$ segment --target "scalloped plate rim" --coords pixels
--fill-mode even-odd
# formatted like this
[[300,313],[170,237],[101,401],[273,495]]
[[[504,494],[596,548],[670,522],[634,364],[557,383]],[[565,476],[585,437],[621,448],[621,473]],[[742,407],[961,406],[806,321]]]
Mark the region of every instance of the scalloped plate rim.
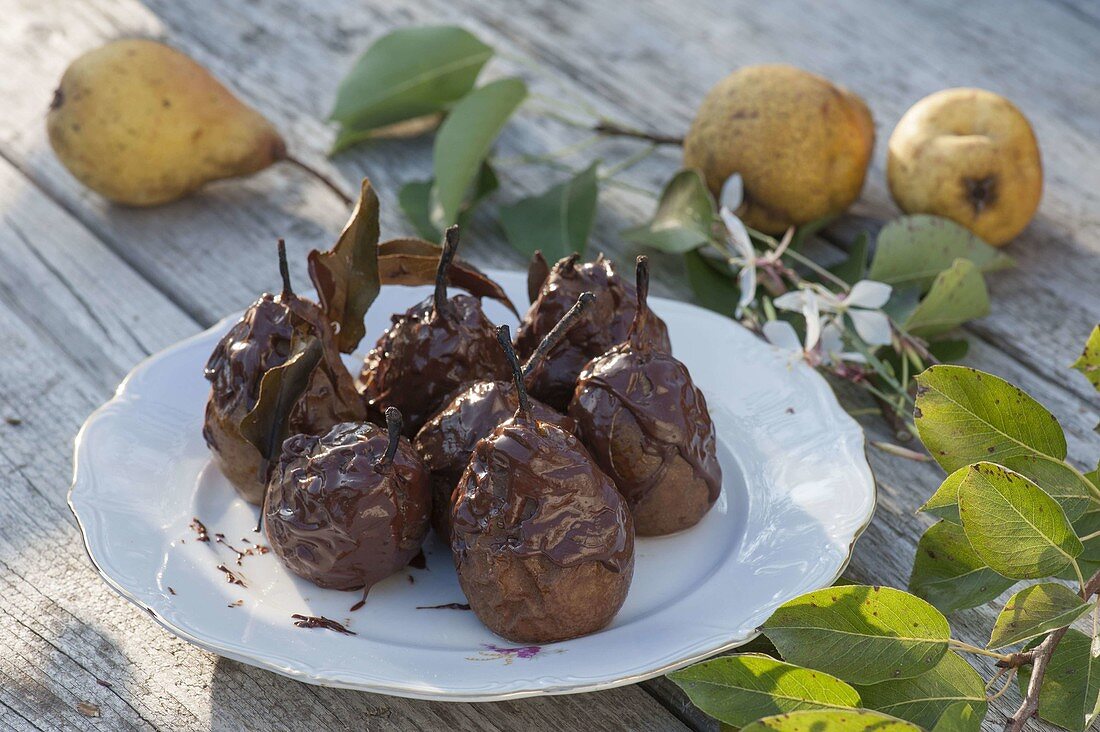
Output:
[[[759,635],[759,628],[743,628],[700,638],[690,651],[667,654],[676,657],[654,659],[645,670],[597,680],[578,678],[537,678],[538,685],[530,688],[494,691],[490,688],[459,692],[400,684],[349,682],[327,675],[339,672],[309,667],[300,660],[280,659],[270,652],[264,657],[249,653],[248,647],[222,642],[212,642],[181,627],[133,590],[126,587],[101,566],[91,541],[91,532],[85,522],[95,511],[82,517],[74,499],[79,487],[95,480],[85,475],[83,452],[88,449],[88,435],[93,426],[130,401],[128,389],[137,378],[177,352],[223,331],[240,317],[240,312],[222,318],[211,326],[143,359],[127,374],[110,399],[91,413],[80,429],[74,441],[73,481],[68,492],[67,503],[77,521],[85,551],[95,570],[112,590],[150,615],[155,622],[171,634],[207,651],[307,683],[338,688],[353,689],[423,700],[480,702],[508,700],[544,694],[551,695],[599,691],[644,681],[743,645]],[[832,426],[846,429],[863,444],[862,460],[854,466],[866,480],[870,495],[866,512],[860,517],[847,543],[847,551],[832,575],[812,584],[816,587],[826,586],[839,578],[850,561],[855,544],[872,519],[877,505],[877,486],[865,454],[866,444],[862,430],[852,417],[843,411],[832,390],[822,376],[800,362],[794,367],[807,371],[832,419]],[[678,310],[720,318],[731,327],[743,328],[736,322],[688,303],[653,296],[652,301],[661,310]],[[485,268],[486,274],[495,278],[518,277],[521,273]]]

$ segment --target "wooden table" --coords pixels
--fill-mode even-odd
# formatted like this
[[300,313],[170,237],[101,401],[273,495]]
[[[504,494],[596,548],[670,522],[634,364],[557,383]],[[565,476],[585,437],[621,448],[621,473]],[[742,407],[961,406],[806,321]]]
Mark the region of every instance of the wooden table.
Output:
[[[820,72],[864,95],[876,116],[879,141],[857,216],[880,220],[897,214],[883,183],[884,141],[907,106],[935,89],[974,84],[1008,95],[1030,116],[1042,144],[1047,186],[1039,216],[1009,250],[1019,267],[992,277],[993,314],[969,327],[970,364],[1017,382],[1056,412],[1068,434],[1071,456],[1096,456],[1097,399],[1085,380],[1067,369],[1100,314],[1100,11],[1090,2],[844,2],[823,4],[648,0],[614,3],[477,0],[295,1],[129,0],[3,0],[0,31],[0,471],[0,729],[674,729],[711,726],[664,680],[593,694],[486,704],[427,703],[310,686],[208,654],[172,637],[111,591],[92,570],[66,502],[73,434],[137,361],[212,322],[276,285],[272,243],[284,235],[302,278],[304,252],[329,245],[347,213],[326,189],[285,166],[237,183],[217,185],[191,200],[148,211],[112,207],[76,183],[54,158],[45,139],[44,114],[57,79],[71,58],[111,38],[136,35],[158,36],[190,53],[276,122],[300,155],[335,174],[349,190],[368,172],[382,193],[384,235],[410,232],[394,201],[399,183],[428,176],[431,146],[423,140],[364,147],[326,162],[332,131],[323,121],[340,78],[367,43],[396,25],[450,22],[464,24],[501,51],[490,74],[521,73],[540,97],[581,101],[623,121],[665,132],[683,131],[709,85],[739,64],[783,60]],[[880,485],[879,514],[856,548],[850,577],[904,587],[924,518],[913,513],[943,477],[939,468],[869,451]],[[616,232],[647,217],[653,200],[616,189],[604,191],[592,248],[629,256]],[[529,111],[509,125],[499,154],[547,152],[579,138],[577,132]],[[524,266],[486,217],[471,226],[465,251],[475,262]],[[510,199],[549,185],[545,167],[508,168],[502,194]],[[690,298],[678,259],[657,256],[655,293]],[[984,642],[993,611],[988,607],[956,615],[953,626],[966,641]],[[630,180],[655,191],[678,163],[672,152],[638,167]],[[632,152],[638,143],[611,140],[598,151],[613,158]],[[990,712],[991,728],[1018,702],[1012,693]],[[890,439],[878,418],[862,417],[870,439]],[[851,218],[824,236],[823,248],[842,242]],[[79,712],[81,702],[98,706],[98,720]]]

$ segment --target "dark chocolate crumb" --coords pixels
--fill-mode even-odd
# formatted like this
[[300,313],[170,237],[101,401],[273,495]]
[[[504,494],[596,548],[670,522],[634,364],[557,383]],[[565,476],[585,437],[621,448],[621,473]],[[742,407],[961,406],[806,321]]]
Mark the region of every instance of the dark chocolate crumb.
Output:
[[343,634],[350,635],[356,635],[356,633],[350,630],[340,623],[322,616],[309,616],[298,614],[292,614],[292,618],[296,627],[305,628],[322,628]]

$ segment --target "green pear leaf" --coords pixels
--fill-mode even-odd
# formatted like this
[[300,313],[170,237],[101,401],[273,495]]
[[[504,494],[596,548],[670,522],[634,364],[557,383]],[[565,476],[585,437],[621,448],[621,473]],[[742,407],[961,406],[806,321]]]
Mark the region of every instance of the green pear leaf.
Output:
[[988,707],[983,679],[964,659],[954,652],[947,652],[935,666],[922,675],[885,681],[875,684],[855,687],[861,696],[864,706],[908,721],[925,728],[932,728],[949,708],[961,701],[971,704],[979,719],[984,719]]
[[1082,373],[1096,389],[1100,391],[1100,325],[1096,325],[1092,331],[1088,339],[1081,355],[1071,366]]
[[968,367],[952,365],[936,365],[917,376],[917,391],[914,415],[920,438],[934,459],[949,473],[983,459],[998,462],[1020,455],[1040,456],[1060,462],[1066,457],[1066,438],[1056,418],[1040,404],[1020,389],[997,377]]
[[693,169],[683,169],[676,173],[663,190],[653,219],[647,224],[623,231],[624,238],[668,253],[685,253],[703,245],[709,240],[717,211],[715,202],[699,172]]
[[867,260],[869,245],[869,237],[865,231],[858,234],[850,249],[848,257],[842,262],[829,268],[829,271],[850,285],[867,278]]
[[[1090,509],[1100,507],[1092,496],[1083,478],[1067,464],[1036,455],[1018,455],[1001,459],[1000,464],[1026,477],[1039,486],[1059,503],[1068,518],[1073,521]],[[957,524],[961,524],[957,504],[959,484],[966,473],[966,468],[961,468],[948,476],[929,500],[922,506],[920,510]]]
[[890,679],[919,675],[934,667],[947,650],[950,630],[945,617],[930,604],[915,596],[893,588],[851,585],[828,588],[805,594],[780,606],[764,624],[763,631],[788,662],[823,671],[849,682],[868,684]]
[[695,706],[710,716],[726,724],[742,727],[762,717],[793,711],[821,709],[845,709],[859,706],[859,696],[850,685],[829,675],[783,662],[765,655],[737,654],[711,659],[668,674],[669,678],[683,690]]
[[[1073,732],[1082,732],[1091,726],[1100,711],[1100,658],[1091,655],[1091,637],[1074,629],[1070,629],[1061,640],[1051,658],[1039,692],[1038,717]],[[1020,669],[1019,683],[1022,694],[1030,680],[1030,667],[1025,666]]]
[[724,276],[708,263],[705,257],[697,251],[684,252],[684,261],[689,283],[699,305],[732,318],[739,300],[739,289],[729,277]]
[[969,351],[969,342],[962,339],[955,339],[947,338],[928,343],[929,352],[939,361],[943,363],[951,363],[960,361],[966,356]]
[[958,510],[958,489],[959,485],[966,474],[966,467],[954,471],[948,475],[930,498],[918,510],[935,516],[944,520],[961,526],[961,521]]
[[330,321],[338,324],[337,343],[339,350],[345,353],[353,352],[365,334],[364,316],[378,294],[381,286],[378,269],[379,201],[368,179],[364,178],[359,199],[336,243],[331,250],[324,252],[313,250],[308,255],[309,274],[318,293],[321,306]]
[[960,526],[945,520],[928,528],[919,540],[909,584],[909,591],[933,605],[944,614],[977,606],[996,598],[1016,582],[1004,577],[988,567],[974,551]]
[[597,163],[593,162],[589,167],[567,180],[553,186],[539,195],[524,199],[500,209],[500,219],[509,243],[520,252],[531,255],[540,250],[554,261],[575,252],[584,254],[587,242],[595,217],[598,194]]
[[864,710],[853,710],[849,711],[801,711],[762,718],[743,728],[741,732],[920,732],[920,728],[905,721],[876,712]]
[[1013,595],[998,616],[987,647],[992,649],[1003,648],[1030,640],[1057,628],[1068,626],[1090,610],[1091,605],[1082,600],[1078,594],[1064,585],[1057,583],[1040,583],[1023,589]]
[[1054,575],[1066,568],[1084,550],[1063,510],[1057,502],[1026,477],[993,463],[980,462],[969,467],[959,486],[959,510],[963,528],[976,554],[991,568],[1003,576],[1016,579],[1036,579]]
[[369,136],[371,132],[401,122],[430,116],[446,109],[470,92],[483,66],[493,56],[493,50],[463,28],[451,26],[419,26],[399,29],[382,36],[363,53],[340,85],[330,118],[342,125],[334,150],[341,149]]
[[921,214],[900,217],[886,224],[877,235],[875,252],[868,277],[900,288],[915,286],[922,292],[927,292],[940,273],[950,268],[957,259],[969,260],[983,273],[1012,266],[1012,260],[995,248],[987,244],[964,227],[948,219]]
[[984,720],[984,714],[980,713],[973,702],[959,701],[948,706],[932,728],[932,732],[978,732]]
[[494,81],[471,92],[455,105],[436,135],[433,152],[434,185],[429,218],[437,228],[442,229],[457,222],[465,202],[478,177],[489,151],[505,124],[527,95],[526,84],[519,78],[505,78]]
[[[399,189],[398,196],[399,206],[420,236],[428,239],[437,240],[442,237],[442,230],[432,219],[432,199],[434,188],[434,179],[429,179],[424,181],[413,181],[405,184]],[[469,196],[461,203],[457,223],[461,226],[467,225],[477,205],[499,188],[499,180],[494,169],[485,161],[481,167]]]
[[[1082,539],[1083,551],[1077,558],[1078,565],[1086,578],[1100,570],[1100,510],[1092,510],[1071,521],[1077,537],[1086,537],[1096,534],[1092,539]],[[1071,566],[1057,576],[1062,579],[1076,580],[1076,573]]]
[[439,229],[431,222],[431,193],[434,183],[432,179],[419,181],[411,181],[402,185],[398,192],[398,205],[419,236],[428,239],[439,239],[442,235]]
[[956,259],[952,265],[937,276],[928,292],[905,321],[904,326],[911,334],[923,337],[935,336],[949,331],[968,321],[985,316],[990,312],[990,303],[986,286],[979,270],[970,260]]

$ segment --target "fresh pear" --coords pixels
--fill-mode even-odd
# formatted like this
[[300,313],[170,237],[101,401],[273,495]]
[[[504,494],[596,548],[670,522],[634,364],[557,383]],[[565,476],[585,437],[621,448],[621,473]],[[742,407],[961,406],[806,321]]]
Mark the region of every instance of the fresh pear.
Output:
[[792,66],[775,64],[742,67],[717,83],[704,99],[684,142],[684,164],[701,172],[709,188],[717,197],[728,177],[739,172],[743,183],[743,202],[737,213],[748,226],[768,233],[781,234],[786,228],[842,212],[859,197],[874,143],[874,124],[868,108],[860,97],[822,77]]
[[990,244],[1000,247],[1019,234],[1032,218],[1040,202],[1043,178],[1039,147],[1030,123],[1015,105],[996,93],[972,87],[942,90],[920,100],[905,113],[889,139],[887,174],[891,195],[905,213],[929,213],[952,219]]
[[252,174],[286,158],[286,143],[272,124],[256,111],[239,100],[198,63],[173,48],[151,40],[131,39],[112,42],[79,57],[65,70],[47,115],[49,140],[59,159],[78,180],[110,200],[134,206],[151,206],[182,198],[211,181]]

